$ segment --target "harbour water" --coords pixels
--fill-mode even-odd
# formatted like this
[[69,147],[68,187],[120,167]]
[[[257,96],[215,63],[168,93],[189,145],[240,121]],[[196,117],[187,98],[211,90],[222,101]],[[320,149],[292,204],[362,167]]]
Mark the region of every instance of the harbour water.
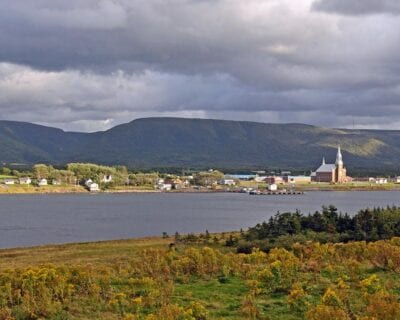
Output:
[[292,211],[298,209],[304,213],[312,212],[320,209],[322,205],[335,205],[341,212],[356,213],[360,208],[391,205],[400,205],[400,191],[354,191],[352,192],[309,192],[302,195],[261,197],[234,193],[192,193],[106,194],[24,195],[8,195],[0,196],[0,248],[60,243],[106,240],[150,236],[159,236],[164,232],[171,234],[209,231],[216,232],[245,229],[267,219],[278,211]]

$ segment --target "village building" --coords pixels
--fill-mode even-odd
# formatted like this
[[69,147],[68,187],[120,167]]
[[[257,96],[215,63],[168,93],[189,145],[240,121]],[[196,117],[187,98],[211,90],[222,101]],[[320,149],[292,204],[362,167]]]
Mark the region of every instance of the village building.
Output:
[[321,166],[311,175],[313,181],[318,182],[339,183],[348,182],[351,178],[347,176],[347,172],[344,164],[340,146],[339,146],[337,151],[336,160],[335,164],[329,164],[325,162],[325,158],[323,158]]
[[4,179],[4,181],[3,181],[5,185],[14,185],[15,184],[15,180],[13,179]]
[[278,190],[278,186],[275,184],[269,184],[268,186],[268,190],[271,191],[277,191]]
[[395,183],[400,183],[400,176],[397,176],[395,179]]
[[229,186],[233,186],[237,184],[236,183],[234,179],[225,179],[227,178],[220,180],[219,183],[221,185]]
[[376,184],[386,184],[388,183],[388,179],[383,177],[379,177],[374,179]]
[[257,182],[264,182],[267,177],[268,176],[262,176],[258,175],[254,177],[254,181]]
[[163,185],[171,185],[171,188],[176,190],[180,190],[185,188],[189,186],[190,184],[191,183],[187,180],[183,180],[179,178],[167,178],[166,180],[165,178]]
[[19,178],[19,184],[24,185],[28,185],[32,183],[32,181],[30,177],[23,177]]
[[89,179],[85,181],[85,185],[89,188],[90,186],[93,182],[93,180],[91,179]]
[[284,180],[283,177],[279,176],[268,176],[266,177],[265,177],[263,181],[267,183],[268,184],[284,184]]
[[102,183],[111,183],[113,179],[112,176],[113,175],[104,175],[101,180]]
[[311,176],[292,176],[288,175],[290,176],[284,176],[283,178],[285,182],[290,184],[294,184],[299,183],[297,184],[307,183],[311,183]]
[[163,191],[171,191],[172,189],[172,184],[168,183],[164,183],[160,185],[159,184],[159,189]]
[[47,186],[48,184],[47,179],[40,179],[38,183],[38,186]]
[[91,183],[89,187],[89,191],[92,192],[96,192],[100,191],[99,185],[96,183]]

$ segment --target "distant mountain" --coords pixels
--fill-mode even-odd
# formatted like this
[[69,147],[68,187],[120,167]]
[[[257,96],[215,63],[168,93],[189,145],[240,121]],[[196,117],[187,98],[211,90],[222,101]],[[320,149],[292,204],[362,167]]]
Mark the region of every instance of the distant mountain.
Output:
[[103,132],[89,133],[75,133],[28,123],[7,121],[0,121],[0,163],[20,163],[31,164],[40,162],[58,164],[79,161],[92,162],[102,164],[121,164],[137,168],[164,167],[183,167],[260,168],[265,167],[311,169],[316,167],[321,161],[323,154],[328,161],[334,162],[337,144],[342,146],[345,163],[349,168],[366,169],[400,169],[400,131],[331,129],[301,124],[274,124],[238,121],[172,118],[146,118],[132,121]]

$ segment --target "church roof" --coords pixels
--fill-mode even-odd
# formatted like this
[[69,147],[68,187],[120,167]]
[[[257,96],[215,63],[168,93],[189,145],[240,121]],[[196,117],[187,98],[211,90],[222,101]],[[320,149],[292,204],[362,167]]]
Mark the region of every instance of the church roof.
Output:
[[334,164],[324,164],[326,163],[323,164],[318,168],[316,172],[318,173],[325,172],[329,172],[329,173],[336,169],[336,165]]

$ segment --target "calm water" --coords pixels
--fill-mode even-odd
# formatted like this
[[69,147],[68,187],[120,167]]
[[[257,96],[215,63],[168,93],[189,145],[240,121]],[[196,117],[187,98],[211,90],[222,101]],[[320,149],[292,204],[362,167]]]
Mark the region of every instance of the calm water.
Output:
[[251,226],[266,219],[277,212],[299,209],[304,213],[320,209],[322,205],[334,204],[343,212],[354,213],[360,208],[391,205],[400,205],[400,192],[309,192],[304,195],[294,196],[252,196],[245,194],[221,193],[199,194],[134,194],[64,195],[8,195],[0,196],[0,248],[45,244],[115,239],[160,235],[165,231],[171,234],[176,233],[203,232],[207,229],[211,232],[234,230]]

